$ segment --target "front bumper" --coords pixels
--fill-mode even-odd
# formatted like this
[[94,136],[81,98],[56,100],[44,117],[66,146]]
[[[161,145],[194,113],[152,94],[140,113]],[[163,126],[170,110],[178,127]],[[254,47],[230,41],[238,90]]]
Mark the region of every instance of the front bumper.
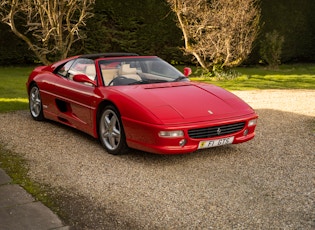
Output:
[[[233,144],[243,143],[254,138],[256,125],[248,126],[250,121],[259,117],[255,114],[251,114],[240,118],[230,119],[227,121],[213,122],[203,122],[191,124],[172,125],[168,126],[162,125],[154,125],[132,120],[124,119],[123,120],[126,136],[127,143],[129,147],[157,154],[183,154],[197,151],[200,141],[209,141],[234,136]],[[189,130],[212,126],[224,125],[236,123],[238,122],[245,122],[244,126],[241,130],[234,133],[207,138],[191,138],[188,133]],[[174,130],[182,130],[184,134],[182,137],[169,138],[165,138],[158,135],[161,130],[169,131]]]

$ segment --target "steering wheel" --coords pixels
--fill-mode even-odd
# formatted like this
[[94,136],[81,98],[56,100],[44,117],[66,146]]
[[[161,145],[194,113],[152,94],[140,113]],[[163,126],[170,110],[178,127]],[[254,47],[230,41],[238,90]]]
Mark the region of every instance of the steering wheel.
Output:
[[116,77],[109,82],[108,86],[115,85],[116,80],[118,82],[121,80],[127,79],[127,78],[123,76],[120,76]]

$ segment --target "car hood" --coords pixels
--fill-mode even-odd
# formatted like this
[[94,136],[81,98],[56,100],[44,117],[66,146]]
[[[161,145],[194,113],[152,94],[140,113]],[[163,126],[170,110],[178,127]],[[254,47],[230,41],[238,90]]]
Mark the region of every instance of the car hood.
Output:
[[235,95],[219,87],[213,85],[207,84],[188,82],[180,82],[176,83],[166,83],[160,84],[140,85],[132,87],[124,87],[120,90],[148,109],[159,119],[164,123],[177,123],[196,122],[208,120],[224,120],[230,118],[235,118],[254,113],[253,109]]

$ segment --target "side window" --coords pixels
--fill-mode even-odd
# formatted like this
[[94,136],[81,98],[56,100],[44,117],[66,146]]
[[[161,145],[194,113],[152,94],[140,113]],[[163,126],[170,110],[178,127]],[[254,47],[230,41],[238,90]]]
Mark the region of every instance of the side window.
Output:
[[66,63],[58,69],[57,74],[63,77],[67,77],[68,70],[69,70],[74,61],[75,60],[72,60]]
[[75,60],[75,61],[68,71],[68,73],[69,79],[73,79],[73,76],[76,74],[84,74],[88,76],[91,80],[95,80],[96,76],[96,72],[94,60],[90,59],[83,58],[79,58]]

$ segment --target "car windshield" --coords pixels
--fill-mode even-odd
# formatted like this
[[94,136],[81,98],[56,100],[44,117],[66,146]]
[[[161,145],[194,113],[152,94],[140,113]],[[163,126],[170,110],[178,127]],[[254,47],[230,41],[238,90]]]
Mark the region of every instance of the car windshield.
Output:
[[147,84],[167,82],[189,80],[183,74],[174,67],[168,63],[161,59],[157,57],[130,57],[128,58],[118,58],[103,60],[99,60],[99,66],[102,74],[103,80],[105,85],[109,86],[114,85],[126,85]]

